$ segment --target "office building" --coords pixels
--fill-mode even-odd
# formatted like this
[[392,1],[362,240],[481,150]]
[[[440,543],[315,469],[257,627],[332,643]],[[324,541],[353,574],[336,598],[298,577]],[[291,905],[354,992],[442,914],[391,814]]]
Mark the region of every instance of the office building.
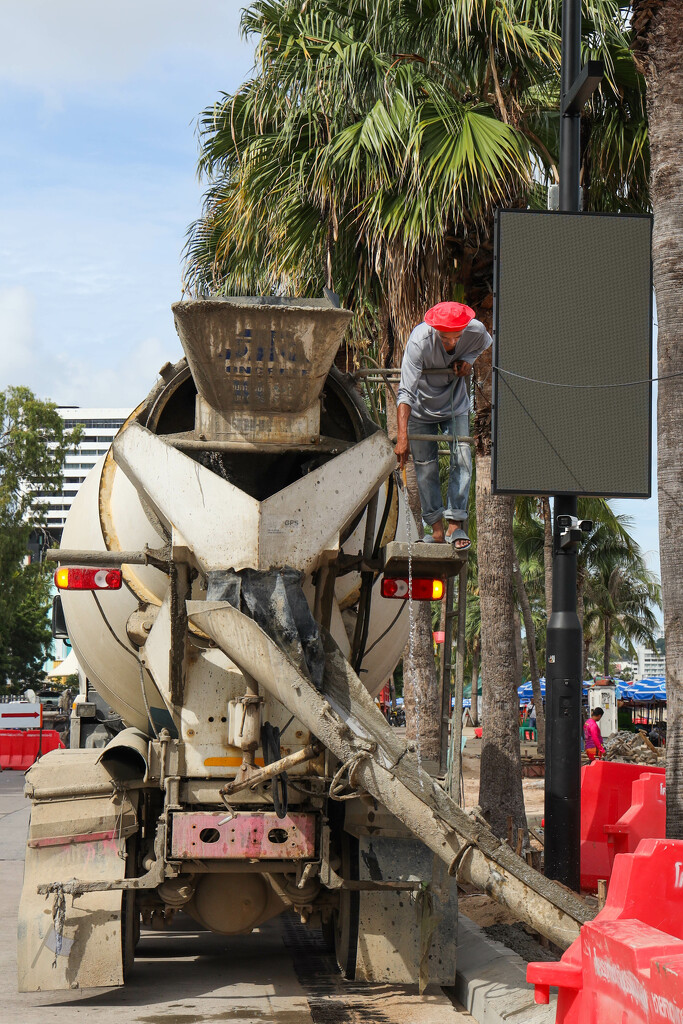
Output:
[[131,410],[118,408],[83,408],[75,406],[62,406],[57,409],[64,420],[65,431],[69,431],[79,424],[83,425],[83,433],[77,448],[66,456],[64,467],[62,490],[56,494],[39,496],[38,501],[48,509],[43,522],[53,541],[59,541],[68,512],[79,489],[88,473],[107,451],[120,427],[130,414]]

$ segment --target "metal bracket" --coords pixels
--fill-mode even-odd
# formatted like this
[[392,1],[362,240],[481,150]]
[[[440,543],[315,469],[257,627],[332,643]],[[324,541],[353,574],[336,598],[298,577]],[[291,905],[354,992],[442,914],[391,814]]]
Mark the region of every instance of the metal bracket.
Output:
[[594,60],[588,60],[583,68],[561,100],[560,113],[564,116],[580,114],[583,107],[590,97],[600,84],[604,75],[604,65],[602,61]]
[[146,546],[142,551],[88,551],[54,548],[48,549],[45,553],[45,560],[54,561],[63,565],[82,566],[92,565],[106,567],[119,567],[126,564],[151,565],[165,572],[169,572],[172,564],[170,547],[151,549]]
[[166,862],[165,858],[166,844],[166,822],[158,821],[154,847],[155,860],[148,872],[136,878],[127,878],[111,881],[82,882],[75,880],[42,884],[37,887],[38,894],[64,893],[75,899],[89,892],[122,890],[126,891],[147,890],[154,889],[168,878],[176,877],[180,872],[180,868]]

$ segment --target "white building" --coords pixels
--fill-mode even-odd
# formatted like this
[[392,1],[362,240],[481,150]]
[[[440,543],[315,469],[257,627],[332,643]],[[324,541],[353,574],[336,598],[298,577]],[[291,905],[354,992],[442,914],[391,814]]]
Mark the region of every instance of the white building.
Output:
[[666,657],[643,646],[636,647],[637,659],[637,678],[639,679],[665,675]]
[[55,540],[59,539],[70,507],[88,472],[106,452],[120,427],[130,414],[131,410],[118,408],[84,408],[73,406],[60,406],[57,410],[64,420],[65,431],[69,431],[79,424],[83,424],[83,433],[78,448],[66,456],[64,467],[62,491],[52,495],[40,495],[38,499],[42,505],[47,506],[45,525]]

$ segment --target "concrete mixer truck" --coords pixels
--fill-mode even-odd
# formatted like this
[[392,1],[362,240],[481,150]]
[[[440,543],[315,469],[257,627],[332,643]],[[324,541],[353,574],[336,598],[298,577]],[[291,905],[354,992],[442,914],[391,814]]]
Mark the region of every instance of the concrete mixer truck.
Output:
[[[328,935],[346,977],[375,981],[454,983],[457,876],[472,880],[562,946],[572,942],[589,913],[579,899],[540,876],[475,818],[461,811],[421,761],[419,749],[399,739],[372,700],[401,657],[409,633],[410,594],[459,571],[462,556],[450,547],[406,542],[417,534],[394,476],[395,460],[389,439],[368,417],[360,396],[332,364],[351,314],[324,300],[219,298],[181,301],[172,307],[186,359],[162,367],[159,381],[123,426],[102,462],[90,472],[69,513],[60,548],[51,553],[72,646],[87,678],[126,725],[103,749],[58,750],[42,758],[26,775],[32,810],[18,928],[19,988],[24,991],[122,985],[142,927],[165,928],[179,911],[207,929],[226,934],[247,933],[280,913],[293,912]],[[381,576],[401,581],[390,589],[405,601],[380,597]]]

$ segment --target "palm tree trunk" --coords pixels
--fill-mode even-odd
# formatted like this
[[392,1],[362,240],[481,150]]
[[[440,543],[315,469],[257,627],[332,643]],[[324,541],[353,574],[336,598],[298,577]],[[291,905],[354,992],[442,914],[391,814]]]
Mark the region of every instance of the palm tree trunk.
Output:
[[518,600],[523,618],[526,637],[527,654],[528,654],[533,696],[536,709],[538,754],[544,754],[545,742],[545,716],[541,693],[540,680],[536,647],[536,635],[530,603],[518,561],[513,551],[513,568]]
[[585,604],[584,600],[585,590],[585,571],[579,569],[577,576],[577,615],[583,631],[583,651],[582,674],[582,681],[586,679],[588,653],[590,646],[590,641],[586,642],[586,631],[584,630]]
[[548,622],[552,612],[552,578],[553,556],[553,537],[552,518],[550,506],[550,501],[548,497],[543,497],[542,500],[544,531],[544,566],[546,615]]
[[590,651],[592,642],[591,637],[584,633],[583,640],[583,679],[587,679],[588,667],[588,663],[590,655]]
[[612,632],[612,625],[611,618],[606,616],[604,620],[604,638],[603,661],[603,676],[608,677],[609,673],[611,654]]
[[515,828],[528,828],[523,800],[515,666],[516,661],[512,553],[513,496],[491,494],[490,420],[490,384],[484,382],[490,378],[490,349],[477,363],[480,385],[477,398],[477,421],[475,427],[477,461],[476,486],[478,580],[480,589],[483,698],[482,704],[483,732],[480,778],[479,804],[493,831],[502,838],[507,836],[509,815]]
[[519,609],[515,603],[514,610],[514,624],[515,652],[516,656],[515,661],[514,685],[516,689],[521,684],[523,673],[523,653],[522,630],[522,624]]
[[409,642],[404,653],[404,703],[406,718],[406,738],[417,742],[422,759],[436,761],[439,757],[440,731],[440,689],[435,666],[431,620],[431,607],[429,602],[413,602],[415,625],[411,658]]
[[[415,626],[413,638],[413,657],[409,656],[410,642],[404,653],[404,693],[407,739],[417,741],[423,759],[438,760],[441,731],[440,726],[441,709],[439,680],[437,674],[434,654],[430,602],[413,602],[413,613],[415,617]],[[417,527],[417,534],[413,533],[413,539],[420,539],[423,535],[421,508],[413,462],[410,458],[406,470],[408,502]]]
[[[651,191],[654,214],[653,253],[658,322],[658,376],[683,372],[683,162],[683,119],[680,114],[683,91],[683,0],[669,0],[660,4],[636,3],[633,23],[638,33],[638,57],[646,79],[651,168]],[[661,381],[658,393],[658,486],[662,592],[666,649],[667,701],[667,838],[683,839],[683,540],[680,499],[683,489],[683,403],[673,381]]]
[[480,643],[476,639],[473,647],[472,664],[471,705],[471,716],[474,727],[479,725],[478,701],[478,688],[480,660]]

